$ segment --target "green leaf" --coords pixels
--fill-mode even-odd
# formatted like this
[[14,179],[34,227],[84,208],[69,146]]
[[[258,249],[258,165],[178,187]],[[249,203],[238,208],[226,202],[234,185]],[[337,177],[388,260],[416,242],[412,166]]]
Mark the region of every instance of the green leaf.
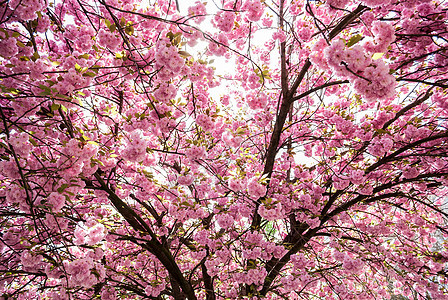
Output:
[[375,53],[372,57],[373,60],[376,60],[380,58],[385,54],[383,53]]
[[39,84],[39,87],[46,92],[51,93],[51,89],[48,87],[42,84]]
[[132,36],[134,33],[134,28],[131,24],[131,26],[127,26],[125,29],[125,33]]
[[363,37],[362,35],[358,34],[353,36],[352,36],[346,44],[347,47],[350,47],[354,45],[360,41]]
[[56,98],[69,100],[72,99],[68,96],[60,94],[56,94],[55,96]]
[[106,19],[104,19],[104,21],[107,27],[110,28],[111,24],[112,24],[110,20]]
[[119,22],[122,27],[124,27],[126,24],[126,19],[123,17],[121,17],[120,22]]
[[192,56],[187,52],[185,51],[179,51],[179,53],[178,51],[179,55],[185,58]]
[[51,111],[55,111],[59,109],[61,106],[60,104],[53,103],[51,106]]
[[36,52],[34,52],[31,58],[34,62],[35,61],[40,58],[40,55]]
[[63,184],[57,189],[58,193],[63,193],[66,188],[70,186],[67,184]]
[[32,145],[36,147],[38,146],[37,142],[32,138],[30,136],[29,140]]
[[86,77],[95,77],[96,75],[96,73],[92,72],[87,72],[83,73],[83,76]]

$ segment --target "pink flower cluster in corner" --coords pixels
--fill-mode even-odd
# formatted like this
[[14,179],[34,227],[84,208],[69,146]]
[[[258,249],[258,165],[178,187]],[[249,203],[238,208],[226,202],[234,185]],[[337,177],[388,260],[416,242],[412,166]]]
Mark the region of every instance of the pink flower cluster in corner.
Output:
[[[437,105],[445,110],[448,110],[448,97],[447,95],[440,92],[437,92],[432,95],[432,101],[436,103]],[[447,66],[448,64],[448,58],[447,60]]]
[[9,6],[11,10],[13,10],[18,19],[24,21],[33,20],[37,18],[37,12],[43,10],[46,6],[46,5],[45,1],[35,0],[12,0],[8,2],[8,6]]

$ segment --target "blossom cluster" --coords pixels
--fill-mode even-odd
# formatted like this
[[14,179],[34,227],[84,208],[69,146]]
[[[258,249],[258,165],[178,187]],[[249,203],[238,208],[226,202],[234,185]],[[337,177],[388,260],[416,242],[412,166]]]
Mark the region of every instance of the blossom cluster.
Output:
[[234,12],[225,10],[226,11],[221,11],[215,15],[214,21],[215,21],[217,28],[224,32],[230,32],[234,26],[235,14]]
[[31,148],[32,150],[32,145],[29,141],[29,137],[28,133],[22,132],[23,133],[19,133],[12,135],[9,139],[9,143],[13,146],[14,150],[20,157],[27,158],[30,154]]
[[368,41],[364,44],[364,48],[368,51],[372,53],[381,53],[386,52],[388,47],[396,38],[395,34],[395,30],[393,26],[389,23],[384,22],[380,21],[374,21],[372,24],[372,32],[374,35],[374,39],[372,43],[372,41]]
[[126,146],[126,147],[123,152],[123,157],[132,162],[140,162],[145,159],[146,155],[146,149],[148,145],[148,140],[145,138],[140,130],[134,130],[130,135],[130,139]]
[[366,54],[363,47],[357,46],[347,48],[342,40],[336,40],[325,51],[325,56],[328,66],[339,76],[347,78],[353,82],[356,91],[362,95],[368,101],[374,101],[380,99],[387,99],[391,97],[395,94],[395,78],[389,73],[389,69],[382,59],[373,60]]
[[259,198],[265,196],[266,194],[267,189],[266,186],[258,182],[258,179],[254,177],[255,178],[250,179],[247,184],[247,190],[249,195],[255,198]]
[[0,56],[2,56],[6,58],[9,58],[14,56],[18,54],[19,50],[18,45],[17,47],[17,42],[16,38],[12,37],[8,37],[10,38],[4,38],[0,40]]
[[205,20],[205,16],[207,12],[206,9],[205,5],[201,2],[200,1],[196,1],[194,6],[190,6],[188,9],[188,13],[190,16],[194,16],[194,19],[196,23],[200,23]]
[[84,224],[78,224],[74,231],[74,241],[75,245],[81,245],[86,244],[91,246],[97,244],[106,237],[106,229],[102,224],[91,221]]
[[97,37],[98,43],[100,46],[108,48],[113,51],[116,50],[119,45],[121,41],[121,39],[115,34],[108,30],[102,29],[99,30]]
[[160,79],[165,80],[171,78],[177,74],[180,73],[185,64],[184,59],[179,55],[177,47],[171,44],[170,40],[167,38],[162,38],[157,42],[155,51],[155,67],[158,69],[162,69],[162,73],[158,75]]
[[93,286],[104,279],[106,274],[105,269],[103,265],[94,261],[92,257],[86,256],[88,257],[81,258],[71,261],[64,260],[64,267],[66,271],[69,275],[68,281],[70,286],[75,287],[80,287],[78,286],[89,288]]
[[284,209],[281,204],[282,203],[276,203],[278,204],[270,205],[261,205],[258,210],[258,212],[260,216],[267,220],[272,221],[285,218],[286,214]]
[[196,123],[204,129],[204,131],[208,132],[212,131],[215,125],[215,124],[210,116],[203,114],[199,114],[196,118]]
[[18,19],[21,20],[27,21],[36,19],[38,17],[37,12],[43,10],[45,7],[45,1],[35,0],[27,0],[23,1],[19,0],[13,0],[8,2],[8,6],[13,10]]
[[251,21],[255,22],[259,20],[263,14],[263,7],[262,3],[258,0],[247,0],[243,5],[241,9],[247,12],[247,18]]

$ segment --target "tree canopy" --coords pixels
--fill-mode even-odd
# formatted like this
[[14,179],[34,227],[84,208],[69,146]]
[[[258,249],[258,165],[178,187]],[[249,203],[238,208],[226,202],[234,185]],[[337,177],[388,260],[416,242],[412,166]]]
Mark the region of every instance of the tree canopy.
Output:
[[0,7],[0,299],[261,299],[385,299],[396,293],[415,299],[448,299],[447,248],[444,243],[448,233],[447,193],[448,179],[448,5],[442,0],[231,0],[227,1],[115,0],[4,0]]

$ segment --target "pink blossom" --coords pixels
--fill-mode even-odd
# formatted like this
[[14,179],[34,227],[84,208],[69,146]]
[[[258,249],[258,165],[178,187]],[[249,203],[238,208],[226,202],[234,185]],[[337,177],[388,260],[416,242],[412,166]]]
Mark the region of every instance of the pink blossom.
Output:
[[218,28],[219,29],[224,32],[230,32],[232,29],[234,25],[235,13],[231,11],[221,11],[216,14],[214,19]]
[[258,21],[261,17],[263,13],[263,7],[260,1],[258,0],[247,0],[241,8],[247,11],[247,17],[250,21],[254,21],[254,22]]
[[94,267],[94,261],[90,258],[83,258],[79,259],[69,262],[64,260],[65,269],[69,275],[69,282],[71,286],[76,287],[84,287],[89,288],[98,282],[97,277],[91,272]]
[[216,217],[216,219],[218,224],[221,228],[226,229],[230,228],[234,224],[235,220],[234,219],[231,215],[227,214],[221,214]]
[[106,235],[106,230],[103,224],[97,224],[88,229],[86,237],[86,243],[89,245],[94,245],[103,240]]
[[192,6],[188,8],[188,12],[190,16],[195,16],[194,21],[199,24],[200,23],[205,20],[205,15],[207,14],[205,5],[201,2],[200,1],[196,1],[194,6]]
[[214,123],[212,119],[208,116],[204,114],[199,114],[196,119],[196,123],[202,127],[205,131],[210,132],[214,127]]
[[347,4],[350,1],[346,0],[327,0],[326,2],[330,7],[337,8],[344,8]]
[[32,148],[32,146],[30,142],[29,141],[29,136],[27,133],[23,132],[22,133],[18,133],[10,137],[9,142],[13,147],[16,153],[20,156],[24,157],[24,158],[28,157]]
[[57,213],[61,211],[62,208],[65,204],[65,200],[66,202],[65,196],[59,193],[53,192],[49,195],[49,196],[47,200],[53,212]]
[[313,229],[319,227],[319,226],[321,222],[319,218],[314,218],[312,219],[307,219],[306,222],[312,230]]
[[257,178],[253,178],[248,182],[247,186],[248,192],[250,196],[257,198],[263,197],[266,193],[266,189],[267,190],[265,185],[258,183],[258,182]]
[[222,133],[222,138],[223,140],[228,146],[233,147],[235,148],[240,146],[242,141],[242,138],[239,136],[235,136],[230,132],[228,131],[224,131],[223,135]]
[[373,43],[370,41],[366,42],[364,46],[367,51],[374,53],[381,53],[386,52],[388,47],[395,39],[395,30],[393,26],[389,23],[382,21],[374,21],[372,24],[372,31],[374,35]]
[[193,145],[185,151],[185,155],[191,160],[196,160],[204,158],[206,155],[205,149],[202,147]]
[[409,179],[417,177],[419,175],[419,171],[414,167],[410,167],[403,171],[403,177],[407,179]]
[[187,186],[191,185],[194,181],[194,177],[191,175],[182,175],[184,176],[180,176],[177,178],[177,182],[181,185]]
[[278,219],[282,219],[286,217],[286,214],[284,209],[281,204],[282,203],[277,203],[277,204],[266,206],[268,205],[261,205],[258,210],[258,214],[259,213],[261,217],[270,221],[276,220]]
[[23,252],[20,259],[24,270],[34,271],[39,268],[42,264],[43,256],[41,255],[35,255],[30,252],[30,251],[27,250]]
[[108,48],[112,50],[116,50],[118,46],[121,41],[115,34],[107,30],[101,29],[100,30],[97,37],[98,39],[98,43],[100,46]]
[[384,5],[386,5],[390,3],[390,0],[362,0],[364,1],[360,1],[367,6],[374,8],[374,7],[378,7]]
[[280,30],[276,32],[275,32],[272,37],[275,40],[279,40],[280,43],[282,43],[286,41],[286,37],[285,33],[281,30]]
[[358,185],[363,183],[365,179],[364,175],[364,171],[362,170],[352,170],[351,173],[350,179],[354,184],[358,184]]

